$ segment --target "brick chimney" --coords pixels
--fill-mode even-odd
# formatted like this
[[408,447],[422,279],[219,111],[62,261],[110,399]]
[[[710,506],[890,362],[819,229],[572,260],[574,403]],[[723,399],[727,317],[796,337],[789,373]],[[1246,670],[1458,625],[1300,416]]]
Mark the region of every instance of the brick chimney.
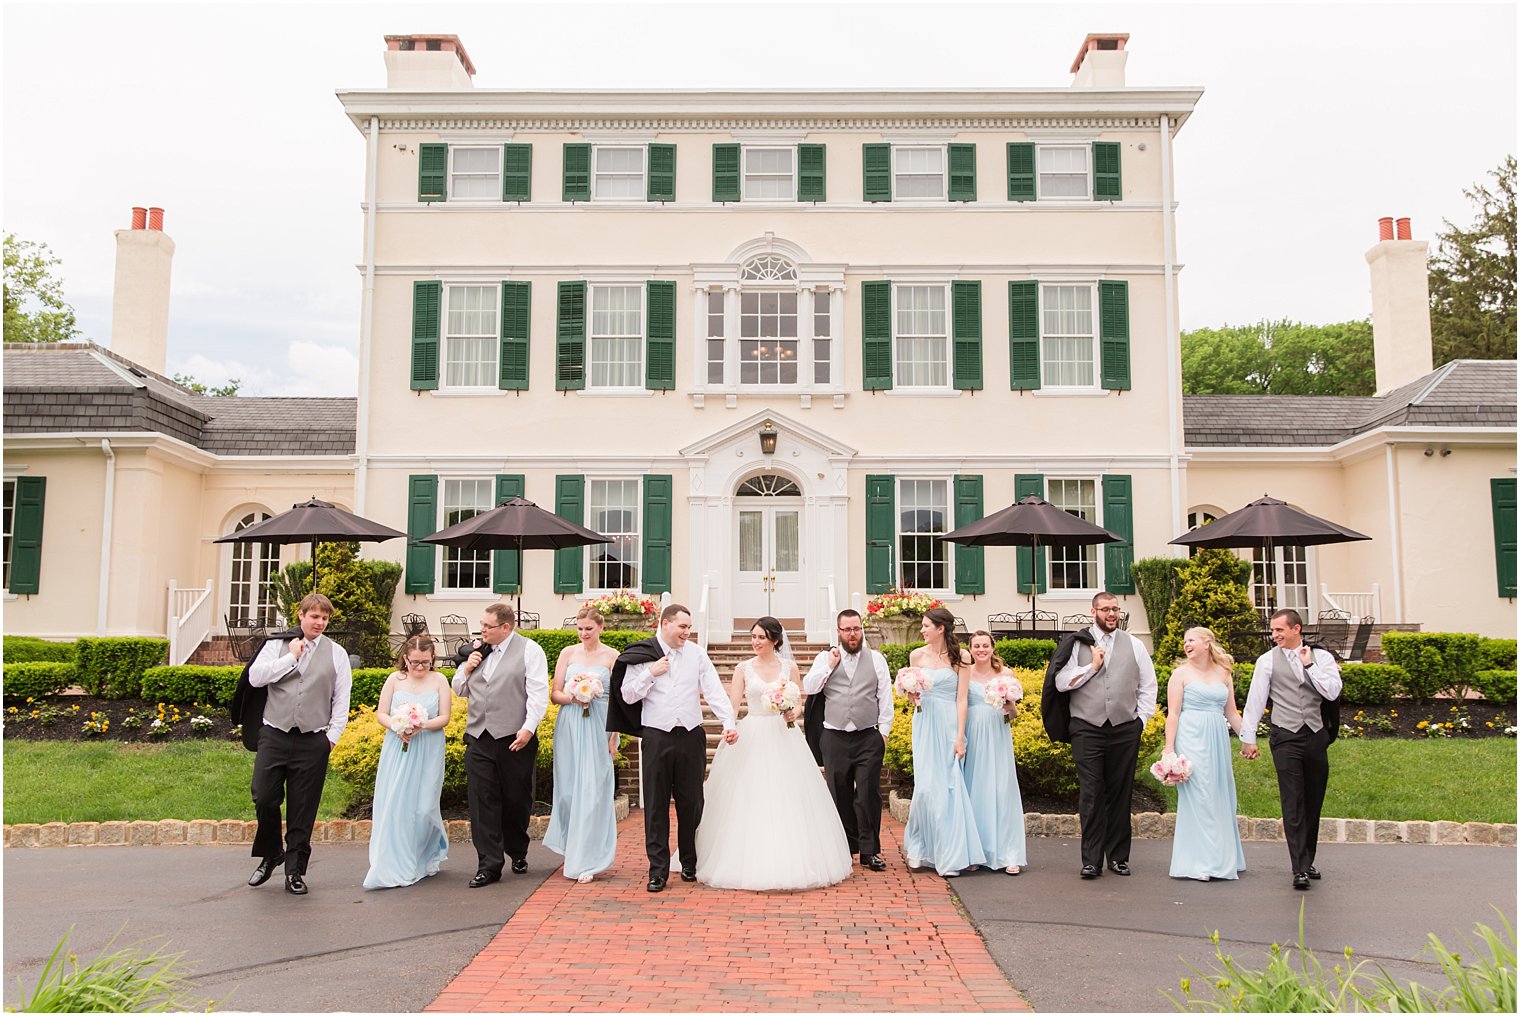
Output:
[[1412,240],[1409,219],[1397,219],[1397,239],[1390,236],[1389,219],[1379,219],[1380,240],[1364,255],[1370,267],[1375,369],[1377,394],[1382,395],[1433,371],[1433,360],[1427,265],[1428,243]]
[[163,231],[163,209],[134,207],[131,229],[115,231],[117,246],[111,332],[111,351],[149,370],[162,374],[166,368],[167,336],[172,260],[176,245]]
[[417,90],[472,89],[475,69],[457,35],[414,34],[385,36],[386,50],[387,87],[393,89]]
[[1128,33],[1094,33],[1086,36],[1071,67],[1071,73],[1075,76],[1072,82],[1072,88],[1119,89],[1125,88],[1125,65],[1127,61],[1126,43],[1129,37]]

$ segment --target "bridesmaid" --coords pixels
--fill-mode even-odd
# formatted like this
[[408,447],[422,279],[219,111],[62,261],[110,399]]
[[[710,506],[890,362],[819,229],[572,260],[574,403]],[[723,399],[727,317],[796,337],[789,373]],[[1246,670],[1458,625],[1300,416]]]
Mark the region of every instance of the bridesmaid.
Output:
[[1017,777],[1011,730],[1005,718],[1016,712],[1016,703],[993,706],[984,697],[986,683],[1004,674],[1003,660],[995,653],[993,638],[987,631],[978,631],[969,640],[972,660],[967,691],[967,753],[965,779],[980,840],[989,867],[1000,868],[1008,875],[1018,875],[1027,862],[1024,813]]
[[1192,765],[1191,777],[1178,785],[1178,806],[1170,871],[1171,877],[1200,879],[1236,879],[1246,866],[1237,823],[1237,793],[1233,773],[1229,732],[1239,733],[1242,720],[1236,707],[1231,668],[1234,659],[1223,651],[1210,628],[1194,627],[1185,632],[1183,647],[1187,660],[1173,671],[1168,686],[1168,706],[1164,750],[1186,757]]
[[[453,700],[447,679],[434,669],[435,645],[427,635],[417,635],[406,640],[397,659],[397,671],[389,675],[381,691],[375,716],[385,732],[376,778],[369,849],[370,868],[363,882],[365,889],[405,886],[437,873],[447,856],[448,840],[441,814],[440,799],[444,774],[445,728],[451,719]],[[403,736],[390,729],[392,711],[405,703],[419,704],[429,717],[419,730]]]
[[[619,653],[600,641],[605,619],[595,608],[583,607],[575,617],[579,643],[565,648],[558,657],[550,698],[560,706],[555,724],[553,762],[553,796],[551,818],[543,840],[545,846],[564,856],[564,875],[584,885],[615,862],[616,826],[614,811],[614,759],[620,735],[606,732],[607,696],[611,669]],[[567,690],[582,675],[596,677],[603,689],[587,708]]]
[[950,877],[986,863],[965,783],[963,768],[966,756],[967,699],[971,658],[960,646],[954,631],[954,615],[939,606],[925,613],[920,629],[927,644],[912,651],[909,664],[920,668],[932,683],[920,697],[919,709],[913,713],[912,752],[914,767],[914,793],[904,837],[904,848],[909,868],[933,867],[941,876]]

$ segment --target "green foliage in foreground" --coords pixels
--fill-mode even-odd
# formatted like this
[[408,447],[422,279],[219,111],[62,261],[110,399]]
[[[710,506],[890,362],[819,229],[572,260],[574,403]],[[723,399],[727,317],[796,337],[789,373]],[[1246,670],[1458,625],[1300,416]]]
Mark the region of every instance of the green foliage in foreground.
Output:
[[[3,640],[3,657],[5,663],[30,662],[62,662],[73,663],[76,657],[76,646],[74,642],[58,642],[24,636],[4,635]],[[1513,665],[1514,653],[1510,652],[1510,665]],[[1502,665],[1502,661],[1492,665],[1497,666]]]
[[107,943],[100,955],[81,968],[75,955],[66,951],[72,925],[43,967],[34,990],[28,995],[23,984],[19,990],[20,1008],[22,1012],[102,1012],[111,1013],[213,1011],[216,1005],[192,994],[194,984],[183,961],[184,953],[166,953],[163,945],[148,952],[142,945],[131,945],[110,951],[115,939]]

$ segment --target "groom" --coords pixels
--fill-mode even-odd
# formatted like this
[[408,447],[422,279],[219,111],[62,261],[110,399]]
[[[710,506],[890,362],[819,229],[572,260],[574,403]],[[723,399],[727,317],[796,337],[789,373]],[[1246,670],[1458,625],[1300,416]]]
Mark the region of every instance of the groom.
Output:
[[710,659],[700,646],[688,643],[692,619],[686,606],[671,604],[662,611],[657,637],[632,644],[619,657],[610,676],[608,729],[641,737],[641,767],[644,790],[644,816],[649,873],[648,891],[655,894],[666,889],[669,873],[669,813],[672,796],[675,802],[682,881],[696,881],[696,830],[702,816],[706,750],[701,700],[705,699],[724,726],[724,740],[731,745],[739,739],[732,704]]
[[821,723],[820,746],[825,775],[850,847],[859,854],[861,864],[874,872],[887,869],[880,852],[881,795],[880,780],[884,751],[893,721],[893,700],[885,657],[865,645],[861,614],[848,608],[837,615],[838,646],[818,655],[803,681],[802,690],[809,698],[805,721],[810,733]]

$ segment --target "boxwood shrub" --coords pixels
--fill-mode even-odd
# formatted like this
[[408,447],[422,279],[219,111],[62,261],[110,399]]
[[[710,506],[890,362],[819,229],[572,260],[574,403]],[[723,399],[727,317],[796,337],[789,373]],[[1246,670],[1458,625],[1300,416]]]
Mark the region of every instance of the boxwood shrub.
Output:
[[38,662],[59,662],[74,663],[76,656],[76,644],[72,642],[57,642],[31,637],[5,635],[3,639],[3,657],[5,663]]
[[22,701],[29,698],[38,699],[56,695],[77,682],[78,675],[75,664],[68,662],[44,661],[28,661],[12,662],[7,660],[4,664],[0,685],[5,700]]
[[91,638],[77,640],[77,659],[80,684],[88,694],[114,699],[139,698],[142,694],[142,677],[146,670],[165,661],[168,651],[168,640],[153,638],[121,637]]
[[1482,670],[1516,670],[1517,650],[1517,640],[1510,638],[1483,638],[1480,650]]
[[151,667],[142,674],[141,695],[147,701],[185,704],[198,703],[225,705],[229,703],[242,667],[235,665],[219,666],[180,665]]
[[1340,700],[1345,704],[1356,705],[1389,705],[1406,685],[1408,680],[1407,674],[1399,666],[1388,664],[1342,663],[1340,667],[1343,684]]
[[1515,705],[1517,700],[1517,684],[1516,669],[1491,669],[1480,672],[1474,676],[1473,685],[1483,696],[1485,700],[1498,705]]
[[1436,633],[1389,631],[1382,636],[1382,650],[1387,661],[1402,668],[1406,675],[1404,689],[1407,697],[1418,703],[1423,703],[1444,692],[1459,700],[1463,698],[1473,677],[1482,667],[1482,638],[1476,634],[1460,633]]

